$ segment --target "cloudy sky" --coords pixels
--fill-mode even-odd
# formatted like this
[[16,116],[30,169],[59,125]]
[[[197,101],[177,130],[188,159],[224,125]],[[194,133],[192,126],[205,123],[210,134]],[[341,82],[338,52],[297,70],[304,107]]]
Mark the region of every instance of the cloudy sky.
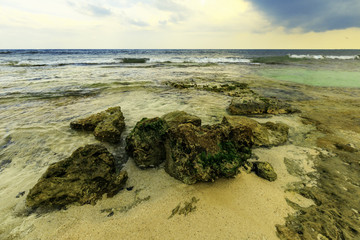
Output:
[[0,49],[11,48],[165,48],[236,48],[240,49],[269,48],[333,48],[342,49],[347,48],[360,49],[360,0],[0,0]]

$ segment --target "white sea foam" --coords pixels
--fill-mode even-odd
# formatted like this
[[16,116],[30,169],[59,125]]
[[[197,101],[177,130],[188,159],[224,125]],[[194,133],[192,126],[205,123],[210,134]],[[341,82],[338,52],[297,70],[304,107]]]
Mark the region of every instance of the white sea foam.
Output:
[[151,58],[149,62],[152,63],[163,63],[167,62],[178,63],[250,63],[250,59],[241,58],[233,57],[221,57],[217,58],[211,57],[184,57],[186,58],[178,57],[173,57],[169,58],[163,57],[165,58]]
[[312,55],[308,54],[304,55],[290,54],[287,55],[291,58],[300,59],[313,59],[317,60],[324,59],[328,59],[345,60],[350,60],[359,59],[360,57],[357,55],[350,56],[352,55],[345,56],[327,55]]

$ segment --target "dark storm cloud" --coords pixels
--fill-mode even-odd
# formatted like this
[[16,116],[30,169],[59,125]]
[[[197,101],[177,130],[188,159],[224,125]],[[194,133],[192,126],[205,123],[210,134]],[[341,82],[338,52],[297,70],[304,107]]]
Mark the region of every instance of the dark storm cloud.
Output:
[[298,28],[299,27],[306,31],[312,31],[319,32],[331,30],[351,28],[352,27],[360,27],[360,0],[248,0],[253,3],[255,7],[265,13],[271,22],[274,24],[282,26],[288,29]]

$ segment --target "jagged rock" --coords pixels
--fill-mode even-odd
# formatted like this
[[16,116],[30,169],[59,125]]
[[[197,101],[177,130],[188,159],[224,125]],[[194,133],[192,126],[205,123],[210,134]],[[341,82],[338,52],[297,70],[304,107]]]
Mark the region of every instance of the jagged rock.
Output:
[[280,123],[274,123],[270,122],[264,123],[260,123],[252,119],[242,116],[228,116],[224,118],[224,122],[225,121],[229,124],[234,127],[240,126],[244,126],[248,127],[252,130],[254,137],[254,146],[259,147],[266,147],[277,146],[283,144],[287,141],[288,137],[289,128],[286,124]]
[[276,227],[278,234],[282,237],[279,239],[284,240],[302,240],[302,238],[300,238],[299,234],[293,231],[292,231],[288,228],[286,226],[276,225]]
[[70,123],[70,127],[76,130],[93,131],[95,138],[99,140],[112,143],[116,143],[120,142],[122,133],[125,128],[124,116],[123,115],[120,107],[112,107],[102,112],[95,114],[83,119],[76,120]]
[[251,147],[253,142],[251,129],[242,126],[234,128],[227,124],[218,124],[210,126],[197,126],[189,123],[185,123],[172,128],[168,129],[166,136],[165,149],[166,147],[166,157],[165,168],[166,172],[177,179],[182,181],[187,184],[192,184],[198,181],[213,181],[220,177],[231,177],[236,175],[240,166],[251,156]]
[[253,166],[253,170],[256,174],[256,175],[269,181],[274,181],[277,179],[277,175],[273,168],[271,164],[267,162],[252,162]]
[[253,115],[276,114],[285,114],[297,112],[297,110],[293,109],[290,104],[281,101],[275,98],[268,98],[260,97],[256,95],[250,95],[242,97],[234,97],[231,102],[228,108],[228,112],[233,115]]
[[198,117],[187,113],[183,111],[175,111],[166,114],[162,116],[162,119],[165,120],[169,127],[175,127],[179,125],[180,124],[186,123],[190,123],[196,126],[200,126],[201,124],[201,119]]
[[200,127],[201,123],[201,119],[193,115],[187,113],[183,111],[175,111],[164,115],[160,118],[155,118],[149,119],[145,118],[138,122],[132,131],[126,139],[127,144],[126,149],[127,153],[133,158],[136,165],[142,168],[155,167],[162,163],[165,159],[165,149],[164,145],[165,139],[165,133],[169,127],[175,127],[183,123],[190,123]]
[[164,144],[165,140],[164,136],[167,129],[168,128],[166,122],[162,119],[157,117],[150,119],[145,118],[138,122],[132,131],[126,139],[127,144],[126,149],[127,153],[133,158],[137,166],[142,168],[153,167],[158,165],[162,163],[165,159],[165,151]]
[[61,207],[73,203],[77,203],[81,205],[86,204],[95,204],[98,199],[102,198],[102,195],[106,193],[110,197],[116,194],[124,185],[127,179],[127,172],[121,171],[118,175],[116,172],[114,158],[104,146],[95,144],[79,148],[69,157],[50,166],[37,183],[30,191],[26,199],[26,205],[33,208],[42,207]]

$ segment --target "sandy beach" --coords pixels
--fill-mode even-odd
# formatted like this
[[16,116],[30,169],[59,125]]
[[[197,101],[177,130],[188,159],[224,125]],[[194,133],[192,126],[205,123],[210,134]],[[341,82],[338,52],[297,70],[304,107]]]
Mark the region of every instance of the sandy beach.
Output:
[[[4,239],[206,239],[354,239],[359,237],[359,183],[360,114],[359,109],[360,90],[356,88],[313,86],[272,79],[255,71],[267,66],[245,65],[173,66],[161,67],[161,75],[155,67],[142,66],[146,72],[136,64],[129,72],[127,68],[106,68],[108,78],[112,78],[118,71],[129,78],[120,80],[126,84],[108,83],[99,94],[82,97],[51,98],[47,100],[29,98],[29,103],[7,98],[3,101],[7,114],[9,133],[2,132],[2,145],[4,159],[12,157],[12,161],[6,162],[1,170],[1,217],[4,221],[0,233]],[[94,205],[87,204],[82,206],[72,204],[63,209],[50,211],[30,211],[25,206],[26,195],[50,164],[68,157],[74,150],[83,145],[98,142],[91,134],[72,131],[69,127],[70,120],[98,112],[112,106],[120,105],[123,110],[127,126],[123,136],[123,141],[141,117],[155,117],[174,110],[183,110],[200,117],[204,124],[213,124],[221,122],[222,118],[230,114],[225,110],[233,97],[210,89],[206,84],[217,84],[232,83],[239,79],[255,93],[265,97],[274,97],[289,104],[301,111],[291,114],[271,115],[251,118],[261,123],[269,122],[286,124],[289,128],[288,140],[280,146],[253,148],[250,162],[262,161],[271,163],[277,175],[277,180],[270,182],[243,168],[234,178],[223,178],[207,183],[201,182],[191,185],[185,184],[166,173],[162,163],[159,167],[142,170],[124,153],[125,141],[118,145],[104,144],[119,159],[123,159],[123,170],[127,171],[129,177],[123,190],[110,199],[106,195]],[[178,84],[191,83],[190,87],[181,88],[168,84],[168,76],[172,76],[172,81]],[[156,79],[155,83],[141,80]],[[29,106],[30,111],[24,110]]]

